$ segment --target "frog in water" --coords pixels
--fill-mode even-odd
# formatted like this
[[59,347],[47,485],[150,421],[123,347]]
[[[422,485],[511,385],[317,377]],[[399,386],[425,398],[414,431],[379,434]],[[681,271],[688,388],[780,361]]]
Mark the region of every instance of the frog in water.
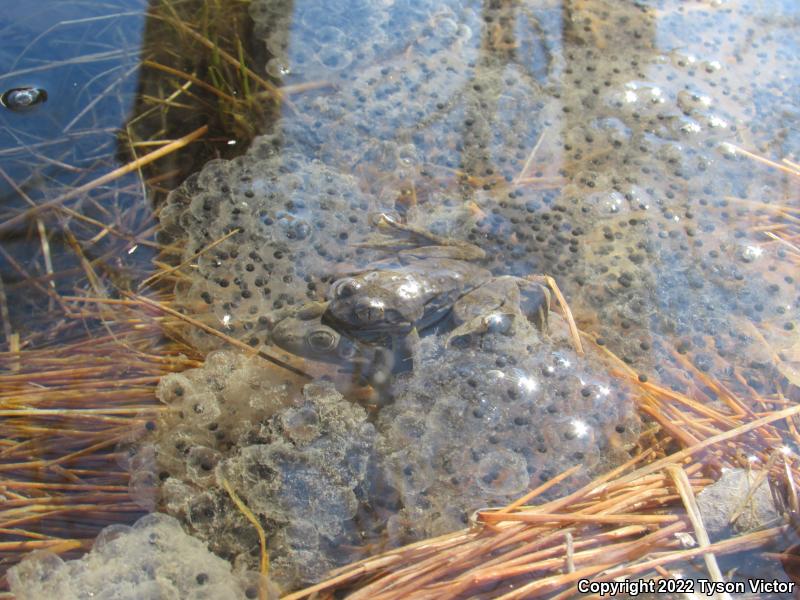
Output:
[[390,350],[381,344],[365,344],[356,339],[343,335],[321,321],[328,304],[324,302],[312,302],[301,307],[279,321],[272,330],[272,338],[278,346],[295,355],[338,365],[346,365],[350,371],[362,376],[374,386],[380,387],[388,381],[394,362]]
[[[362,347],[389,347],[394,364],[393,370],[406,370],[419,354],[419,332],[448,331],[447,341],[494,327],[506,320],[503,316],[523,313],[542,330],[546,327],[550,296],[547,288],[531,280],[510,276],[496,277],[488,270],[471,262],[485,257],[483,250],[472,244],[441,237],[417,227],[399,222],[386,214],[380,214],[375,221],[377,228],[388,236],[361,245],[395,251],[394,257],[373,263],[364,271],[339,279],[331,286],[327,304],[314,326],[319,334],[334,332],[350,340],[357,340]],[[289,338],[298,339],[292,332],[289,324],[281,322],[275,328],[273,339],[277,345],[310,358],[319,358],[319,351],[300,347]]]

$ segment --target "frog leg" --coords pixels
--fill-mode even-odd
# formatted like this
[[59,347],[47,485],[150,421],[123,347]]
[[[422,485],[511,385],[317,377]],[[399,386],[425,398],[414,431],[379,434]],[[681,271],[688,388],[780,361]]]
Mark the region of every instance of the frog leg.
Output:
[[448,244],[423,245],[406,243],[402,244],[388,240],[371,240],[363,243],[354,244],[354,246],[396,252],[402,257],[427,258],[446,258],[469,261],[483,259],[486,255],[485,251],[479,247],[468,242],[454,241]]
[[313,301],[314,302],[309,302],[299,307],[294,314],[295,317],[304,321],[312,320],[321,317],[327,309],[329,302],[325,302]]
[[446,337],[444,343],[447,348],[453,340],[463,337],[488,333],[497,333],[508,334],[512,331],[514,320],[520,316],[519,311],[509,311],[505,309],[501,309],[484,315],[477,316],[452,330]]
[[405,335],[399,335],[394,337],[392,343],[392,350],[394,358],[394,362],[398,369],[402,371],[414,366],[419,366],[421,363],[421,344],[419,335],[415,326]]
[[477,260],[485,257],[485,252],[479,247],[469,243],[440,236],[428,231],[423,228],[401,222],[389,215],[382,213],[374,217],[374,225],[390,239],[374,239],[357,245],[363,247],[369,247],[378,249],[395,250],[404,255],[422,258],[450,258],[464,260]]
[[480,260],[486,257],[485,251],[475,245],[464,242],[450,245],[432,245],[402,250],[398,253],[401,258],[406,257],[411,257],[420,259],[425,258],[436,258],[460,260],[467,261]]
[[452,313],[453,320],[456,326],[445,339],[445,346],[449,345],[450,341],[456,338],[468,335],[484,333],[488,331],[505,333],[509,330],[516,315],[519,315],[520,297],[520,290],[514,277],[497,277],[469,292],[460,298],[453,304]]
[[393,351],[387,348],[377,347],[366,371],[366,375],[367,379],[372,386],[379,389],[387,385],[395,368],[395,357]]
[[467,335],[489,332],[507,333],[513,325],[514,318],[524,315],[540,332],[547,332],[550,301],[550,289],[534,280],[510,276],[500,276],[493,279],[466,294],[453,305],[453,319],[457,326],[445,339],[445,345],[449,345],[451,340]]
[[526,280],[533,283],[537,283],[552,291],[556,298],[558,304],[568,325],[575,349],[579,356],[583,356],[584,354],[580,337],[579,332],[570,308],[556,282],[555,279],[547,275],[531,275],[524,278]]
[[373,218],[373,225],[380,231],[399,240],[405,240],[416,245],[449,245],[452,241],[447,238],[440,236],[420,227],[406,223],[402,223],[392,216],[385,213],[380,213]]
[[548,331],[549,321],[549,314],[551,299],[550,289],[549,287],[529,278],[522,278],[514,277],[520,292],[519,308],[529,321],[536,326],[539,331],[544,332]]

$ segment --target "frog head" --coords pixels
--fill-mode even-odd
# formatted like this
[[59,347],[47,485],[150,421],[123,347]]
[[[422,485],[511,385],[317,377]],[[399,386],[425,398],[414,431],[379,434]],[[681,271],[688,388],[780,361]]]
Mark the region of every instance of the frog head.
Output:
[[394,356],[390,349],[377,345],[373,346],[350,338],[323,322],[328,303],[310,303],[279,321],[272,330],[272,340],[279,347],[291,353],[308,359],[321,361],[345,367],[345,371],[359,372],[373,385],[383,385],[388,382],[394,368]]
[[424,299],[419,292],[420,285],[408,274],[394,270],[375,270],[338,280],[331,288],[327,318],[341,328],[356,331],[360,333],[372,331],[387,331],[396,332],[411,328],[413,324],[422,318],[424,311]]
[[276,323],[271,333],[271,339],[275,345],[295,355],[314,360],[319,360],[330,363],[340,363],[353,360],[358,356],[359,350],[357,344],[322,322],[322,318],[328,303],[315,302],[306,305]]

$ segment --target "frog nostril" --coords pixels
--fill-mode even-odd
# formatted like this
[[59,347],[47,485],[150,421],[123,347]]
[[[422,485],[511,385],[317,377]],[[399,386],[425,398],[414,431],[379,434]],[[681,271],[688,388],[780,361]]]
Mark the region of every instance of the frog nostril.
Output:
[[382,319],[384,315],[384,310],[382,306],[372,303],[360,304],[354,308],[354,315],[359,322],[366,323],[370,323],[378,321]]
[[341,358],[347,359],[351,359],[355,357],[357,353],[356,348],[351,342],[344,342],[338,346],[338,353]]

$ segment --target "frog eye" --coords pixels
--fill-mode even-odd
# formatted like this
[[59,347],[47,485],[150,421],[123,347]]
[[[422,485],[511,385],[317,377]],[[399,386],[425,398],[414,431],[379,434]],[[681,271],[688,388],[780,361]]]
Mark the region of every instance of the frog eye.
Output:
[[306,340],[308,344],[313,350],[320,351],[330,351],[335,347],[336,343],[335,337],[331,332],[323,330],[316,330],[318,331],[313,331],[308,334]]
[[337,283],[334,292],[334,296],[338,299],[342,299],[350,297],[354,295],[358,291],[358,286],[354,280],[350,279],[345,279]]

